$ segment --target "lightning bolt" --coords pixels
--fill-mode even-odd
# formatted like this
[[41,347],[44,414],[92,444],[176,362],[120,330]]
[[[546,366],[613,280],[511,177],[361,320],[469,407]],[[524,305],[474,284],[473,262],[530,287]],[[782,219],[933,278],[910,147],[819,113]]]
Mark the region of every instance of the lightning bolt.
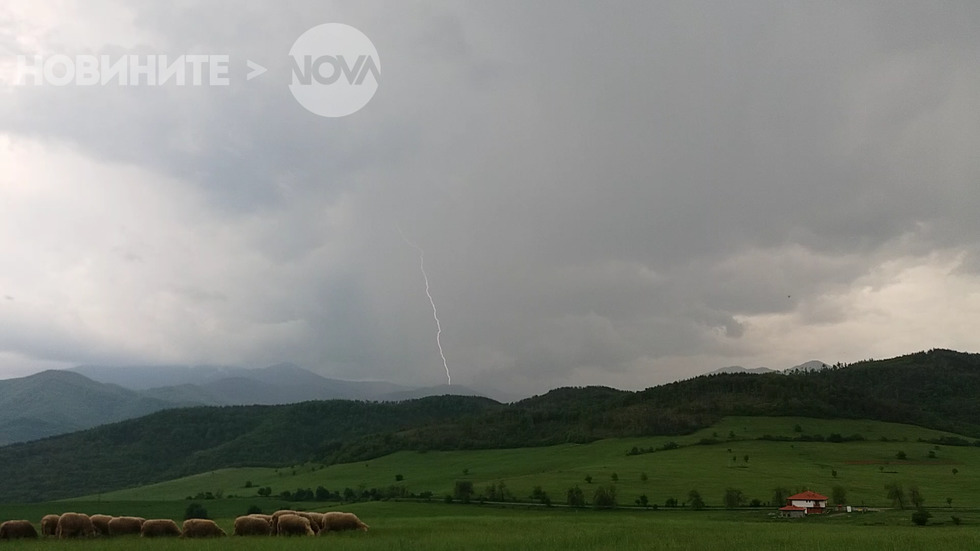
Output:
[[447,380],[447,384],[451,386],[451,376],[447,361],[441,343],[441,334],[442,330],[435,303],[430,291],[429,281],[424,266],[424,250],[405,235],[400,226],[396,227],[405,242],[419,253],[420,265],[420,270],[423,276],[425,287],[425,292],[431,305],[437,330],[436,335],[436,344],[446,372]]

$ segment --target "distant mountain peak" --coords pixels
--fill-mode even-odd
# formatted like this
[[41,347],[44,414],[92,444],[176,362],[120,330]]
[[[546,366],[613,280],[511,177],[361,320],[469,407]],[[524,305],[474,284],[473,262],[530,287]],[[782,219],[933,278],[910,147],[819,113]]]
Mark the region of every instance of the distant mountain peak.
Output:
[[761,374],[775,372],[777,371],[766,367],[748,368],[740,366],[730,366],[728,367],[724,367],[707,373],[707,375],[740,373]]
[[747,368],[740,366],[732,366],[724,367],[704,374],[706,375],[729,374],[745,373],[750,374],[781,373],[806,372],[818,371],[830,368],[830,365],[820,360],[812,360],[781,370],[777,370],[765,367]]
[[784,370],[787,372],[801,371],[805,372],[814,371],[818,371],[830,368],[830,365],[819,360],[811,360]]

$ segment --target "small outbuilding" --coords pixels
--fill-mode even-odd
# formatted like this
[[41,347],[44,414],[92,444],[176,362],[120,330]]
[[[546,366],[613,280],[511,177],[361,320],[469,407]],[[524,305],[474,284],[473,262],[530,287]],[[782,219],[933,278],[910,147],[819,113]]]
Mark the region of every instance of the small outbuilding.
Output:
[[806,509],[803,507],[801,507],[790,505],[779,508],[780,515],[781,517],[792,518],[802,518],[806,513]]

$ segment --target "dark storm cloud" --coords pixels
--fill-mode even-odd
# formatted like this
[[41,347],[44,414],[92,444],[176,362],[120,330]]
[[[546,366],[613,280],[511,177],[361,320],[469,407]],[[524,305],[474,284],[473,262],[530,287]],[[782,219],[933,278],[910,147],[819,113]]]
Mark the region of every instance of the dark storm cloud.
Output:
[[[216,334],[205,344],[194,330],[170,330],[176,361],[261,363],[289,359],[337,376],[437,383],[443,377],[416,253],[399,237],[398,225],[425,250],[433,294],[443,321],[443,345],[460,382],[482,380],[526,389],[573,382],[611,381],[636,386],[692,374],[700,362],[797,362],[765,328],[784,315],[786,335],[811,326],[842,326],[858,312],[845,300],[881,265],[942,250],[964,251],[963,274],[976,254],[980,130],[977,9],[968,2],[932,6],[804,2],[656,3],[529,5],[522,3],[363,6],[294,2],[275,7],[225,2],[172,7],[145,1],[131,5],[134,26],[145,38],[133,52],[231,53],[238,81],[225,88],[16,88],[0,108],[2,130],[19,138],[67,143],[95,162],[130,165],[189,187],[196,207],[184,220],[167,213],[163,230],[198,233],[194,256],[207,260],[189,274],[174,273],[132,292],[163,293]],[[378,94],[364,110],[344,119],[320,119],[303,110],[288,93],[286,53],[295,37],[317,23],[340,20],[363,30],[377,46],[384,67]],[[125,250],[148,270],[178,261],[174,251]],[[269,67],[269,74],[243,83],[245,58]],[[826,342],[829,362],[856,349]],[[107,36],[98,52],[130,52]],[[807,355],[820,346],[801,338],[797,345]],[[37,348],[19,350],[13,341],[7,349],[46,358]]]

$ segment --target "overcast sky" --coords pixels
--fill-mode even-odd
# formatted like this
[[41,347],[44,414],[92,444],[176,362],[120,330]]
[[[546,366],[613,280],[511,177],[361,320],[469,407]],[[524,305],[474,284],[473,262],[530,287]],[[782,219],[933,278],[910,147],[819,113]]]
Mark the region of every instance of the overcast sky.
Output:
[[[566,385],[602,384],[622,388],[643,388],[731,365],[784,368],[813,359],[849,362],[939,347],[977,352],[980,339],[980,5],[975,2],[482,2],[458,3],[208,2],[7,0],[0,13],[0,379],[82,364],[224,364],[258,367],[288,360],[330,377],[431,385],[447,382],[417,253],[398,233],[421,245],[453,382],[523,394]],[[325,22],[347,23],[369,36],[380,56],[381,76],[376,95],[362,110],[343,118],[319,117],[296,103],[289,90],[291,45],[305,30]],[[16,82],[16,55],[226,54],[230,60],[229,86],[34,86]],[[270,70],[246,81],[246,59]]]

